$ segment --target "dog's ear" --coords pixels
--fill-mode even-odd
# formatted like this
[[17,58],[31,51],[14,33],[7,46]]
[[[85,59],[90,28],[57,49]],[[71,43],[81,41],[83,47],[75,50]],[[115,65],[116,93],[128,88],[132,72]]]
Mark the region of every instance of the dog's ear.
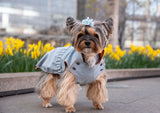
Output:
[[66,24],[67,28],[70,32],[73,31],[76,26],[79,25],[79,22],[73,18],[72,17],[68,17],[66,20]]
[[104,38],[103,41],[104,39],[103,43],[103,47],[105,47],[107,45],[108,41],[109,38],[112,33],[113,29],[113,20],[114,19],[110,18],[106,20],[101,22],[102,21],[94,21],[94,26],[100,29],[101,31],[100,35],[101,34],[102,34],[102,38]]
[[112,34],[113,28],[113,20],[114,19],[110,18],[106,20],[105,19],[104,25],[109,34]]

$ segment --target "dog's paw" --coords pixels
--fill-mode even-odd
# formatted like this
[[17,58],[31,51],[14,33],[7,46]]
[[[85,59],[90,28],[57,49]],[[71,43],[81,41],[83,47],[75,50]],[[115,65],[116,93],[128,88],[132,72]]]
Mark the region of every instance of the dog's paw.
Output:
[[94,104],[94,108],[99,110],[103,110],[105,108],[100,104]]
[[73,113],[77,111],[76,110],[74,107],[66,107],[65,110],[65,112],[69,113]]
[[51,103],[48,103],[42,107],[48,108],[52,107],[52,104]]

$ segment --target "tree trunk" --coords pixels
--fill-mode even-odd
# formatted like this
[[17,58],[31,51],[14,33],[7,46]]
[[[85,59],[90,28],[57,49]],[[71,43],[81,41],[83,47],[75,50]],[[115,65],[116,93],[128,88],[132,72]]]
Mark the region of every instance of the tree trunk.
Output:
[[113,34],[110,40],[110,45],[111,43],[114,49],[118,44],[118,29],[119,15],[119,0],[108,0],[107,3],[108,7],[107,8],[107,17],[106,15],[107,18],[112,17],[113,19]]
[[126,11],[126,4],[127,6],[126,0],[121,0],[121,2],[119,4],[119,15],[120,13],[119,18],[119,33],[118,40],[120,48],[123,49],[124,47],[125,38],[124,35],[125,30],[126,16],[125,9]]
[[86,6],[85,8],[86,4],[86,0],[77,0],[77,19],[79,20],[83,20],[85,17],[85,10]]

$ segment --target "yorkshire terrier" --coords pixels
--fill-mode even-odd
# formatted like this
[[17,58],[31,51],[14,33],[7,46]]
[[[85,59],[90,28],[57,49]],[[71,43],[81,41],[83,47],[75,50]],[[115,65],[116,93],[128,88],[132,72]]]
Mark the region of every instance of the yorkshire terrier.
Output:
[[65,112],[75,112],[76,110],[74,107],[79,89],[79,86],[84,85],[88,85],[87,93],[86,95],[90,101],[91,99],[95,109],[103,109],[102,103],[106,102],[108,99],[108,93],[106,87],[105,65],[103,60],[104,50],[108,42],[109,38],[112,33],[113,25],[113,20],[110,18],[104,21],[94,21],[88,18],[82,21],[82,23],[76,20],[69,16],[66,21],[66,25],[70,33],[72,38],[71,37],[72,46],[68,47],[59,47],[49,52],[43,56],[41,60],[37,63],[36,67],[41,69],[41,70],[46,73],[42,75],[36,87],[36,91],[41,98],[43,98],[43,107],[50,107],[52,106],[50,102],[51,98],[57,96],[57,102],[65,107]]

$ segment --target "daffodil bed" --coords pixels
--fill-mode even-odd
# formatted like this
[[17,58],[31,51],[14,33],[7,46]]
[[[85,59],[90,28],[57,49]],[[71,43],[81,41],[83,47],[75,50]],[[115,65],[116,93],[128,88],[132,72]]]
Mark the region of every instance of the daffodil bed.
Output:
[[[24,41],[12,37],[8,38],[5,38],[5,42],[4,44],[1,40],[0,43],[0,73],[17,72],[26,72],[41,71],[35,69],[35,65],[40,59],[43,55],[53,49],[55,48],[53,47],[52,47],[50,43],[45,44],[45,45],[40,42],[42,41],[40,41],[36,44],[29,44],[27,48],[28,49],[24,48]],[[127,51],[123,50],[121,50],[118,45],[114,51],[111,44],[107,44],[109,45],[105,48],[105,59],[106,67],[107,69],[130,68],[156,68],[160,67],[160,49],[154,50],[148,45],[145,47],[139,46],[137,47],[133,45],[131,45],[131,50]],[[70,46],[71,44],[69,43],[64,46]]]

